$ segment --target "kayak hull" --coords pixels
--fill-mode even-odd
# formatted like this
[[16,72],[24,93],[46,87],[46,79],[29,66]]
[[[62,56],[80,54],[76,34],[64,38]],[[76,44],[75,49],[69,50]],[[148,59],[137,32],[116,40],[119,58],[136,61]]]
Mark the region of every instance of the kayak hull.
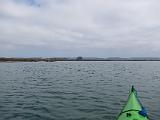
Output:
[[144,108],[139,100],[137,96],[137,93],[133,86],[132,85],[132,89],[131,90],[126,104],[119,115],[117,120],[149,120],[148,117],[148,116]]

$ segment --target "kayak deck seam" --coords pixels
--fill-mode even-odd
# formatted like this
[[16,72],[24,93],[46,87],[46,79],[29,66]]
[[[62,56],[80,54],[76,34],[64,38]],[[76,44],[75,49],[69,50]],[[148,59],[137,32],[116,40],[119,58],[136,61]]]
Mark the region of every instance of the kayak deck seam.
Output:
[[124,111],[120,113],[120,115],[127,112],[132,111],[141,111],[139,110],[132,109],[130,110]]

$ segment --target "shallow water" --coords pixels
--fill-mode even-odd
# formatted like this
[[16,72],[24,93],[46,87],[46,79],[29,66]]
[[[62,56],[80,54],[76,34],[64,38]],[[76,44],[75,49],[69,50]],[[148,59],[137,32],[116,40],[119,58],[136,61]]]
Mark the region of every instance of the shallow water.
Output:
[[55,62],[51,63],[43,62],[39,62],[35,63],[0,63],[0,120],[115,120],[118,114],[121,110],[125,103],[127,99],[129,90],[133,84],[137,90],[141,101],[146,108],[149,114],[150,120],[156,120],[160,119],[160,62]]

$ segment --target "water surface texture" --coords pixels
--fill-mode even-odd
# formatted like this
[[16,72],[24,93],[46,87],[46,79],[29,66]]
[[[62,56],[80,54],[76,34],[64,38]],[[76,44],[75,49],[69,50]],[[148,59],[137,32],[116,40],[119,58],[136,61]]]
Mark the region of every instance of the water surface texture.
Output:
[[149,114],[150,120],[159,120],[160,118],[160,62],[57,62],[49,63],[45,62],[29,63],[20,63],[0,63],[0,120],[115,120],[118,114],[126,102],[131,85],[134,85],[138,92],[138,95],[141,101],[146,108]]

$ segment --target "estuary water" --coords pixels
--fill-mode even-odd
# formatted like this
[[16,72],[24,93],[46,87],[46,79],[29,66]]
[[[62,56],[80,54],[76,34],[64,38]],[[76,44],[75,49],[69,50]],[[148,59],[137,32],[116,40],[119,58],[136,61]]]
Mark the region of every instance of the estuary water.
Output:
[[120,61],[115,62],[111,61],[105,62],[83,62],[77,61],[79,62],[36,62],[38,63],[30,62],[0,63],[0,120],[115,120],[125,103],[127,99],[131,86],[134,85],[138,92],[138,95],[142,103],[146,108],[149,114],[150,120],[160,120],[160,62],[132,62],[126,61],[124,62]]

